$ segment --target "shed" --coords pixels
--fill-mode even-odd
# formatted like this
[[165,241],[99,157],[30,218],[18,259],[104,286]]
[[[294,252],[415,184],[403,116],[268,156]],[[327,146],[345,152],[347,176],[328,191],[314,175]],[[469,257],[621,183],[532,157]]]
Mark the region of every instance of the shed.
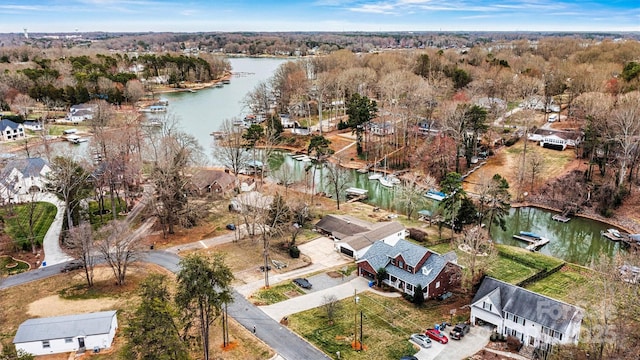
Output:
[[13,341],[17,349],[37,356],[60,353],[90,350],[97,351],[111,347],[118,326],[116,310],[100,312],[53,317],[30,319],[20,325]]

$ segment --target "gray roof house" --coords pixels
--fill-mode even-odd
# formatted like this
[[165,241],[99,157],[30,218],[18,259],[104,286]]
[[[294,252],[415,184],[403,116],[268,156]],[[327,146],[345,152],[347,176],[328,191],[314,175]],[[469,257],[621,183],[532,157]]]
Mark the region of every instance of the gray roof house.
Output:
[[406,232],[404,226],[397,221],[372,223],[347,215],[326,215],[315,225],[316,229],[334,239],[336,250],[341,253],[354,258],[356,260],[360,259],[375,242],[381,241],[393,246],[397,241],[406,237]]
[[96,352],[111,347],[118,326],[116,310],[92,313],[33,319],[29,319],[20,325],[13,341],[17,349],[37,356],[42,355],[90,350]]
[[455,253],[441,255],[414,243],[400,239],[393,246],[381,241],[373,244],[361,259],[357,261],[358,271],[359,276],[363,276],[375,280],[379,269],[384,268],[387,273],[386,277],[382,282],[404,293],[413,295],[418,284],[422,287],[425,299],[437,296],[451,290],[459,285],[461,274],[461,269],[456,263]]
[[25,137],[24,126],[13,121],[6,119],[0,119],[0,140],[2,141],[17,140]]
[[526,346],[531,346],[546,351],[556,344],[577,344],[579,339],[581,324],[585,312],[577,307],[498,280],[490,277],[485,277],[482,282],[471,303],[471,323],[476,324],[490,324],[494,326],[496,331],[507,336],[515,336]]
[[20,195],[25,195],[34,192],[44,191],[45,186],[46,176],[51,170],[46,160],[42,158],[26,158],[26,159],[10,160],[0,172],[0,199],[8,200],[13,199],[17,201],[16,197]]

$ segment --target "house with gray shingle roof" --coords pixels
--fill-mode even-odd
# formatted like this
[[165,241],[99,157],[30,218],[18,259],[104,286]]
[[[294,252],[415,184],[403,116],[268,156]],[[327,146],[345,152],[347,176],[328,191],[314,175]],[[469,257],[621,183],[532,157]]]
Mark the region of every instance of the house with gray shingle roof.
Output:
[[46,160],[42,158],[27,158],[25,159],[10,160],[0,172],[0,199],[18,201],[17,197],[20,195],[25,195],[30,193],[43,191],[45,188],[46,176],[51,170]]
[[489,277],[485,277],[471,303],[471,323],[476,324],[484,323],[493,325],[498,333],[518,338],[524,345],[549,350],[554,344],[577,344],[579,339],[581,324],[585,312],[580,308],[536,293],[526,289]]
[[393,245],[380,241],[373,244],[357,263],[358,269],[358,275],[375,280],[380,269],[385,268],[387,275],[381,282],[412,296],[419,284],[422,287],[425,299],[435,297],[453,289],[459,285],[461,276],[461,269],[456,263],[454,253],[443,256],[417,244],[401,239]]
[[2,141],[17,140],[21,139],[25,137],[24,126],[13,121],[6,119],[0,119],[0,140]]
[[30,319],[22,323],[19,327],[13,341],[17,349],[36,356],[60,353],[90,350],[97,351],[111,347],[118,325],[116,311],[106,311],[102,312],[43,318]]
[[315,226],[318,231],[327,235],[336,241],[335,246],[336,250],[341,253],[354,258],[356,260],[360,259],[375,242],[380,241],[393,245],[399,240],[406,238],[406,232],[404,227],[401,223],[393,221],[373,223],[366,221],[347,215],[332,215],[325,215]]

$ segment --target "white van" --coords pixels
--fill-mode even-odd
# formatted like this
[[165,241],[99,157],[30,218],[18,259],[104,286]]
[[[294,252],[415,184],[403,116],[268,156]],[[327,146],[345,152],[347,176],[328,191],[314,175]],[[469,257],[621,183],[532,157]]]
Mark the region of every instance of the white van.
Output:
[[557,114],[553,114],[549,116],[548,121],[549,122],[554,122],[558,120],[558,116]]

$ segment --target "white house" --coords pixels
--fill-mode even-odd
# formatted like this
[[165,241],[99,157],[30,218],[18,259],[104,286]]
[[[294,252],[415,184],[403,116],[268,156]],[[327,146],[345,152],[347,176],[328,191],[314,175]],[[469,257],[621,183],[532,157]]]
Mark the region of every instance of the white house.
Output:
[[37,356],[42,355],[90,350],[97,351],[111,347],[118,325],[116,311],[105,311],[95,313],[71,315],[55,317],[32,319],[27,320],[20,325],[13,341],[17,349]]
[[46,176],[51,170],[46,160],[42,158],[27,158],[27,159],[10,160],[0,173],[0,199],[7,200],[16,200],[17,196],[29,194],[29,193],[43,191],[45,187]]
[[30,130],[35,131],[39,131],[43,130],[43,126],[41,122],[39,121],[33,121],[29,120],[31,121],[25,121],[23,124],[24,128]]
[[93,115],[95,108],[95,106],[91,104],[81,104],[77,105],[73,105],[70,109],[66,116],[66,120],[74,123],[74,124],[93,119]]
[[23,124],[19,124],[7,119],[2,119],[0,122],[0,140],[4,141],[13,140],[17,140],[25,137],[24,128]]
[[485,277],[471,303],[471,323],[476,324],[484,323],[493,325],[498,333],[508,336],[516,336],[524,345],[549,350],[552,345],[559,344],[577,344],[579,339],[581,324],[585,311],[577,307],[489,277]]

